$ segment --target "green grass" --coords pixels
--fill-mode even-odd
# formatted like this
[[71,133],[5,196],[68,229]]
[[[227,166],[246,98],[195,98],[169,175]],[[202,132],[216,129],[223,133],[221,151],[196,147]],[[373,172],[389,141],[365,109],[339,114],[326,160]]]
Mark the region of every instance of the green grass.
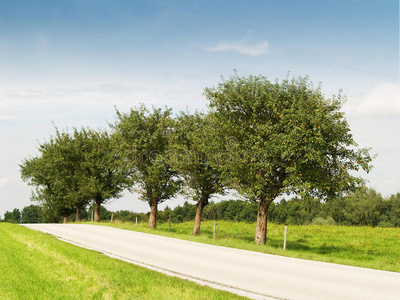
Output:
[[268,235],[266,245],[254,245],[254,238],[255,224],[237,222],[217,221],[216,240],[212,239],[214,221],[202,222],[200,236],[196,237],[191,235],[193,222],[186,222],[172,225],[171,233],[168,232],[168,223],[158,224],[156,229],[149,229],[147,223],[139,223],[137,229],[134,223],[99,223],[102,225],[144,232],[211,244],[292,257],[377,269],[391,271],[400,272],[400,228],[382,228],[335,226],[318,226],[314,225],[302,226],[288,226],[287,245],[287,250],[283,252],[283,245],[284,225],[268,224]]
[[0,299],[52,299],[190,299],[244,299],[244,298],[225,292],[202,286],[189,281],[171,277],[115,259],[110,258],[97,252],[80,248],[70,244],[60,241],[54,237],[19,226],[6,223],[0,223]]

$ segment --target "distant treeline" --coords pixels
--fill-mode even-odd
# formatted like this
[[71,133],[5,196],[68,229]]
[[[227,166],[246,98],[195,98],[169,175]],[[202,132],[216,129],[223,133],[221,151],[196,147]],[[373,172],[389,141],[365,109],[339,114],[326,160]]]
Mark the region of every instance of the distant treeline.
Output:
[[[271,222],[280,224],[301,225],[313,224],[320,225],[335,225],[395,227],[400,227],[400,192],[385,199],[373,189],[363,189],[347,197],[334,199],[327,202],[323,202],[318,199],[310,197],[300,198],[293,198],[289,200],[282,199],[280,202],[274,202],[270,205],[268,218]],[[204,220],[225,220],[251,222],[255,222],[257,217],[257,204],[239,200],[230,200],[217,203],[211,203],[204,208],[203,217]],[[183,206],[179,206],[171,211],[171,217],[173,222],[180,222],[193,220],[196,212],[195,207],[186,202]]]
[[[361,226],[400,227],[400,192],[385,199],[374,190],[365,188],[347,197],[334,199],[327,202],[322,202],[318,199],[310,197],[300,198],[293,198],[289,200],[282,199],[280,202],[272,203],[269,209],[269,221],[280,224],[297,225],[315,224],[320,225],[344,225]],[[203,220],[223,220],[251,222],[256,222],[258,204],[240,200],[230,200],[217,203],[212,202],[204,208]],[[57,220],[50,220],[48,215],[44,213],[42,208],[37,205],[31,205],[24,208],[21,212],[16,208],[11,212],[6,212],[3,221],[18,223],[62,222],[61,217]],[[157,217],[160,222],[168,222],[170,217],[173,223],[195,220],[196,206],[186,201],[183,206],[178,206],[173,209],[167,208],[163,211],[159,211]],[[149,213],[137,213],[126,210],[112,212],[101,206],[100,216],[102,220],[112,220],[126,222],[135,222],[137,217],[138,222],[147,222],[149,218]],[[82,218],[90,221],[94,206],[82,210]],[[74,221],[76,215],[71,215],[70,220]]]

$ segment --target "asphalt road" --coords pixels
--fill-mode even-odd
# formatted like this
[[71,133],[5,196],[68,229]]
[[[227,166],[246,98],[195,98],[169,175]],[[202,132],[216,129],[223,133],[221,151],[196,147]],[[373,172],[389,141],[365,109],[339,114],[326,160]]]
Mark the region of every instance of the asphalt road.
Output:
[[204,244],[101,226],[76,224],[30,224],[25,227],[48,233],[69,242],[110,255],[127,261],[172,275],[177,276],[258,299],[345,299],[360,300],[373,299],[396,300],[400,299],[400,273],[381,271],[341,265],[310,261]]

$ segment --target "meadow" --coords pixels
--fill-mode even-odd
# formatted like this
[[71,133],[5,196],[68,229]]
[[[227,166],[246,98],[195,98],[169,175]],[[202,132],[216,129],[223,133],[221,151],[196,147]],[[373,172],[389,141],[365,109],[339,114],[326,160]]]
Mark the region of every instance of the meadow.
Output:
[[97,252],[81,248],[61,241],[49,235],[30,230],[22,226],[6,223],[0,223],[0,299],[25,299],[147,299],[245,299],[245,298],[222,291],[199,285],[189,281],[172,277],[112,258]]
[[[22,226],[6,223],[0,223],[0,286],[0,299],[245,299],[239,296],[199,285],[189,281],[167,276],[150,270],[108,257],[98,252],[80,248],[61,241],[49,235],[30,230]],[[284,225],[268,223],[268,239],[266,245],[255,245],[253,240],[255,223],[225,221],[216,221],[216,240],[213,239],[213,221],[202,222],[200,237],[191,235],[193,222],[173,223],[169,232],[169,223],[159,223],[156,229],[149,229],[147,223],[139,223],[137,227],[134,222],[113,222],[89,223],[166,236],[217,245],[292,257],[391,271],[400,272],[400,228],[385,228],[305,225],[288,227],[287,250],[283,251],[283,239]]]
[[172,223],[170,233],[168,222],[158,224],[156,229],[149,229],[147,223],[138,223],[137,228],[135,223],[114,221],[113,223],[108,222],[98,223],[99,225],[110,226],[129,230],[133,230],[199,242],[272,254],[305,259],[390,271],[400,272],[400,228],[389,228],[317,225],[288,226],[287,239],[287,248],[283,251],[284,235],[284,225],[268,223],[267,241],[266,245],[254,245],[254,239],[255,223],[251,223],[227,221],[216,221],[216,239],[213,241],[213,221],[203,221],[201,225],[201,231],[199,236],[191,236],[193,222]]

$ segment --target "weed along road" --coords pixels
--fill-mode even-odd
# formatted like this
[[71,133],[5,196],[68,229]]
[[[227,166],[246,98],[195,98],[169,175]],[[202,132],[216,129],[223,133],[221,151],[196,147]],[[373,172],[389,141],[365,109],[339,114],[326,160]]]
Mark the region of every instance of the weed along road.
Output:
[[375,299],[400,299],[400,273],[382,271],[290,258],[187,241],[143,233],[124,230],[102,226],[78,224],[30,224],[23,226],[50,234],[83,247],[99,251],[111,256],[144,266],[172,275],[181,277],[257,299]]

